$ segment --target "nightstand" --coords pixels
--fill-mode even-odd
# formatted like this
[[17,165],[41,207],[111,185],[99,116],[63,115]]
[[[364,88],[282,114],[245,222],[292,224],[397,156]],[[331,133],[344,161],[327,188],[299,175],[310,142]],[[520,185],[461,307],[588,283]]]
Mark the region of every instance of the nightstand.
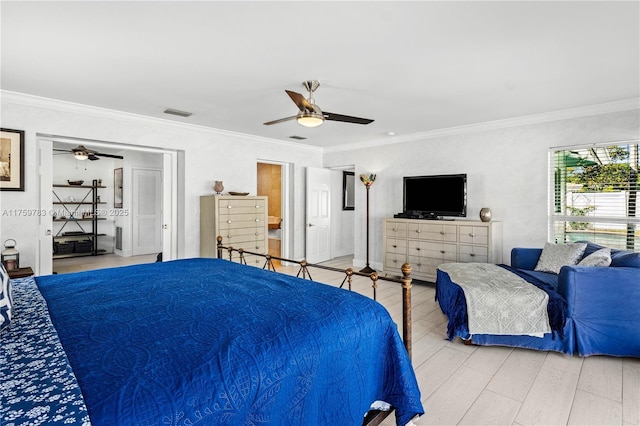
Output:
[[9,278],[13,279],[27,277],[33,275],[34,275],[34,273],[31,267],[25,267],[21,268],[15,269],[8,271]]

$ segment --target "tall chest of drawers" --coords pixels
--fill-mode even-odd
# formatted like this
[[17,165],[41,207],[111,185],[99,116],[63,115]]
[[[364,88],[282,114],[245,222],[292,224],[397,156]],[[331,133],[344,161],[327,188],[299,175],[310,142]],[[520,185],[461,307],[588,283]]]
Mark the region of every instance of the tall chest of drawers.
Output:
[[[211,195],[200,197],[200,256],[205,257],[217,257],[217,235],[221,236],[223,245],[258,253],[268,253],[268,196],[241,196]],[[262,267],[264,259],[256,256],[245,255],[247,264]]]
[[384,272],[401,275],[401,265],[407,261],[412,267],[412,277],[429,281],[435,281],[438,265],[449,262],[469,262],[502,263],[502,222],[461,221],[432,221],[412,219],[387,218],[384,224]]

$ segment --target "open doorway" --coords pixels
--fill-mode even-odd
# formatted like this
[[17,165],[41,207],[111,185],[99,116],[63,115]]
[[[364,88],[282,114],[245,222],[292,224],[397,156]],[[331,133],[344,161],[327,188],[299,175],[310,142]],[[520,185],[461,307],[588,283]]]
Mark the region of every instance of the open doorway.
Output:
[[[283,205],[282,164],[264,163],[259,162],[257,165],[257,196],[268,196],[268,253],[273,256],[282,257],[282,240]],[[278,264],[280,262],[273,262]]]
[[[38,274],[61,273],[138,263],[148,263],[159,258],[158,254],[162,252],[167,260],[177,257],[177,194],[176,153],[160,149],[53,136],[54,137],[38,137],[40,172],[40,202],[42,208],[54,214],[41,217],[40,226],[42,236],[37,256]],[[85,146],[89,152],[99,152],[98,158],[81,158],[74,154],[74,147]],[[160,231],[153,234],[153,245],[147,244],[151,234],[148,228]],[[135,207],[153,205],[153,213]],[[150,187],[153,192],[153,204],[148,201]],[[124,183],[124,192],[118,182],[118,175]],[[149,185],[141,184],[146,181],[153,182]]]

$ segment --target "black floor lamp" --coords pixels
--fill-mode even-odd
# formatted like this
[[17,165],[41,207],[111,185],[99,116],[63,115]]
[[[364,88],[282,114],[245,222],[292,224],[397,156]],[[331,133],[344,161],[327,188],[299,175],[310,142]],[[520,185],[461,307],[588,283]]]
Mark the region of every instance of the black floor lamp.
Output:
[[371,273],[376,271],[369,266],[369,190],[376,178],[376,174],[361,174],[360,179],[366,187],[366,264],[364,268],[359,272],[366,273]]

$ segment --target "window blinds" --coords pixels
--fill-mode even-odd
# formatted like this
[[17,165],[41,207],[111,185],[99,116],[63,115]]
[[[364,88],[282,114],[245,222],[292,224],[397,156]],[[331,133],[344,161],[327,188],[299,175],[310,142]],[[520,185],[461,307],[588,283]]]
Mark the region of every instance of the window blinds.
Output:
[[640,251],[640,215],[637,209],[640,188],[638,174],[638,140],[599,145],[579,146],[550,150],[550,203],[549,224],[552,241],[563,243],[587,240],[611,247],[636,251]]

